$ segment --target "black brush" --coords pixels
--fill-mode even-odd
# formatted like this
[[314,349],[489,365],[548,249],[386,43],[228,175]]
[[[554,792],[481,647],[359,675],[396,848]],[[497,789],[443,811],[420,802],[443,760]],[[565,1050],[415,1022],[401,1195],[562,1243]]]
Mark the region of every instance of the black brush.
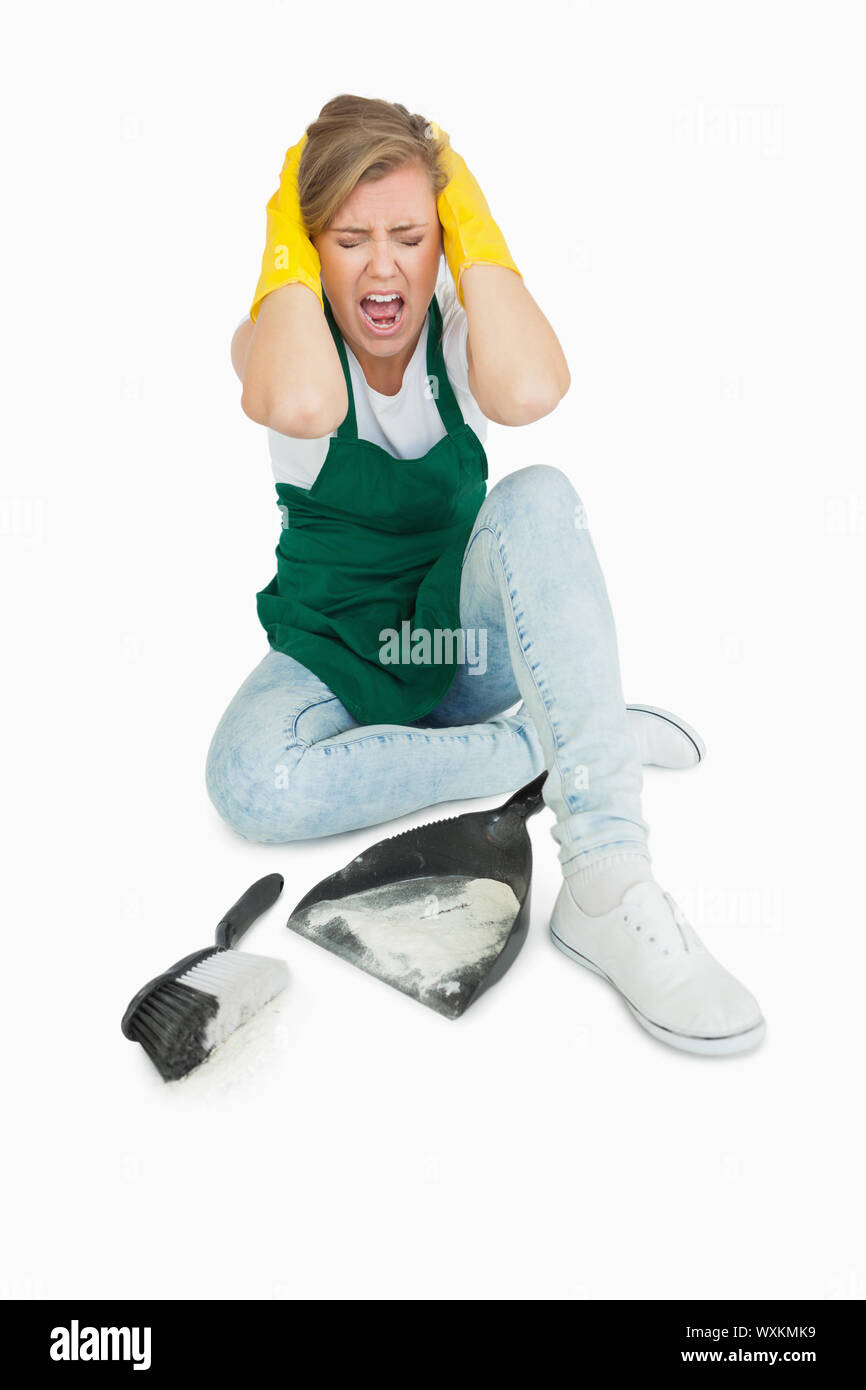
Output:
[[254,1015],[289,983],[286,962],[232,951],[249,926],[277,901],[283,887],[283,876],[275,872],[255,882],[222,918],[216,930],[215,945],[189,954],[144,986],[131,1001],[120,1024],[125,1037],[140,1043],[165,1081],[177,1080],[197,1068],[225,1038]]

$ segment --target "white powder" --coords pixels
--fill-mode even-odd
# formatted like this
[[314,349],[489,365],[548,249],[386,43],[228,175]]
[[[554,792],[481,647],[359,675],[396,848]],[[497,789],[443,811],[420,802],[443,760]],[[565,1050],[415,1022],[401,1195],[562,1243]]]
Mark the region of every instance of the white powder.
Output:
[[[344,898],[325,900],[292,917],[290,925],[312,939],[327,942],[328,947],[398,987],[412,979],[411,993],[419,995],[438,989],[444,996],[460,991],[459,976],[498,956],[510,933],[521,904],[509,885],[502,881],[456,876],[420,878],[377,887]],[[343,927],[352,935],[344,936]]]

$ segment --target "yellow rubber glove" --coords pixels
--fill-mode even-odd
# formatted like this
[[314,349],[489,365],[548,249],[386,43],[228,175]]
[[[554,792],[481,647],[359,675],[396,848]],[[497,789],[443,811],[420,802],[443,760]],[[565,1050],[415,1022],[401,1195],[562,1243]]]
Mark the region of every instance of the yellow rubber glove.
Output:
[[454,279],[459,302],[465,308],[460,282],[463,271],[471,264],[481,263],[501,265],[514,271],[523,278],[511,256],[502,233],[494,220],[480,187],[461,156],[450,146],[450,137],[435,121],[429,123],[433,138],[444,139],[447,143],[444,155],[444,163],[451,176],[449,182],[437,199],[437,209],[443,232],[443,247],[448,265]]
[[306,130],[300,141],[287,151],[281,175],[280,186],[267,204],[267,233],[260,274],[249,316],[255,324],[261,301],[272,291],[288,283],[301,282],[313,289],[324,309],[321,279],[321,262],[315,247],[306,232],[301,214],[297,178],[300,160],[308,138]]

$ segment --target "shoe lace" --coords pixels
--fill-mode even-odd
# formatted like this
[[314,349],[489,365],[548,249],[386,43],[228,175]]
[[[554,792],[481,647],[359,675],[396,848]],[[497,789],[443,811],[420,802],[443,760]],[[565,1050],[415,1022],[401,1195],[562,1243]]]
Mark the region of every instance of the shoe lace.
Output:
[[[668,904],[675,922],[679,930],[686,951],[691,950],[683,928],[689,925],[687,918],[675,900],[669,892],[662,890],[664,897]],[[637,933],[645,930],[645,923],[639,921],[634,924],[633,928]],[[626,924],[631,923],[631,911],[624,911],[622,920]],[[646,939],[651,943],[656,944],[656,936],[649,935]],[[662,947],[662,954],[670,955],[670,947]]]

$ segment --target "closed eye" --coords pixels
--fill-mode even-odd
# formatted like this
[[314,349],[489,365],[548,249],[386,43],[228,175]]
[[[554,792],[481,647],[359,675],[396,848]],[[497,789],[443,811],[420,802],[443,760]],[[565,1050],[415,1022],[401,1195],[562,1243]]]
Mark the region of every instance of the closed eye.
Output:
[[[404,240],[400,243],[406,246],[415,246],[419,245],[423,238],[418,238],[413,240]],[[344,242],[339,242],[338,245],[346,249],[351,249],[361,244],[361,242],[354,242],[350,243]]]

